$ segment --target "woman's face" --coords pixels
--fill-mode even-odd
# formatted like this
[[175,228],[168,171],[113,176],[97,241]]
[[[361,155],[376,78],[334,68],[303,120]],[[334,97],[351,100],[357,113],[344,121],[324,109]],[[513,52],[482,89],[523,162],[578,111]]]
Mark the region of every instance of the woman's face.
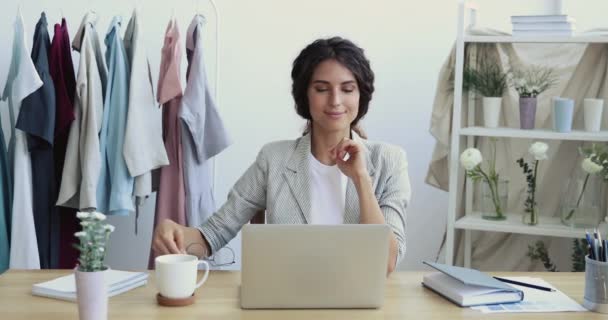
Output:
[[359,104],[360,94],[356,79],[351,71],[339,62],[333,59],[322,61],[314,70],[308,90],[309,109],[312,119],[313,130],[318,130],[328,133],[333,132],[348,131],[351,124],[357,116],[359,108]]

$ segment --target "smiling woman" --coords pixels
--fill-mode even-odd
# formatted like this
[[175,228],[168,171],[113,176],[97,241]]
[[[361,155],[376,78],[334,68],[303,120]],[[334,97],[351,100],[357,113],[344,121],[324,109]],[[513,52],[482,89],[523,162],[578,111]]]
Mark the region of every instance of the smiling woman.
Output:
[[256,213],[265,210],[267,223],[287,224],[387,224],[393,231],[390,238],[387,272],[392,272],[405,253],[405,211],[410,199],[410,186],[405,153],[402,149],[383,143],[366,141],[357,123],[367,113],[374,88],[374,74],[362,49],[346,39],[336,37],[315,41],[306,47],[294,61],[292,72],[292,92],[297,113],[309,122],[302,137],[295,140],[273,142],[264,146],[255,161],[233,187],[225,204],[199,228],[191,228],[179,225],[168,219],[158,225],[154,233],[153,248],[159,254],[183,252],[188,244],[197,243],[204,247],[207,255],[214,253],[227,244]]

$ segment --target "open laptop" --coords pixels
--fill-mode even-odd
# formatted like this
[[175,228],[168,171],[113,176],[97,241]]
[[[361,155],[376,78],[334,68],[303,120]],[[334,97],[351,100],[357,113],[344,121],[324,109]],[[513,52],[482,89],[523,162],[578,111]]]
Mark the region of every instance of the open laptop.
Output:
[[379,308],[383,305],[388,258],[390,228],[386,225],[356,225],[256,225],[247,224],[242,228],[242,253],[241,308]]

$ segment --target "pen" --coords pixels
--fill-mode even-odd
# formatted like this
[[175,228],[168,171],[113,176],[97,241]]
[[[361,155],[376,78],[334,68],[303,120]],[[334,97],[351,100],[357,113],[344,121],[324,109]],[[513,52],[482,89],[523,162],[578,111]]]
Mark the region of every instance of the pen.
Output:
[[603,242],[600,231],[596,229],[596,230],[595,234],[597,239],[598,245],[598,260],[601,261],[605,261],[604,253]]
[[601,257],[599,253],[599,248],[597,231],[598,230],[594,229],[593,236],[592,240],[594,245],[593,248],[594,252],[595,260],[600,261],[601,261]]
[[593,242],[589,233],[589,232],[586,231],[586,239],[588,243],[589,247],[589,251],[588,249],[590,259],[596,259],[594,255],[594,242]]
[[552,292],[556,291],[555,289],[541,286],[512,280],[498,277],[492,277],[500,281],[508,283],[522,286],[536,289],[544,291],[548,291]]

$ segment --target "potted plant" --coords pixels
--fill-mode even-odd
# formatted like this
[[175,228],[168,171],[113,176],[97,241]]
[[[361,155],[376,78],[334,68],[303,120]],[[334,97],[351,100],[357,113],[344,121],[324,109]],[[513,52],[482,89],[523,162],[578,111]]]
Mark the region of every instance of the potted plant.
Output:
[[534,158],[533,167],[521,158],[516,161],[523,170],[527,183],[527,197],[524,203],[524,208],[523,223],[530,225],[535,225],[539,223],[538,214],[539,216],[535,194],[537,183],[537,175],[540,160],[548,159],[546,153],[548,149],[548,145],[542,142],[534,142],[530,147],[528,151]]
[[508,195],[508,180],[501,178],[495,169],[496,157],[496,152],[495,139],[492,139],[493,150],[491,151],[492,156],[488,162],[488,169],[484,170],[481,166],[483,159],[481,152],[475,148],[468,148],[460,155],[460,163],[465,169],[467,177],[471,178],[475,182],[482,181],[481,203],[482,215],[482,219],[493,220],[506,220],[505,210],[507,205]]
[[502,96],[507,86],[507,73],[503,72],[501,65],[496,61],[489,61],[483,60],[476,69],[470,67],[464,70],[463,78],[468,85],[469,90],[476,92],[482,96],[482,104],[484,119],[484,127],[494,128],[498,127],[500,115],[500,110],[502,102]]
[[104,223],[106,217],[102,213],[96,212],[78,212],[77,216],[81,221],[82,231],[76,232],[75,236],[79,239],[79,243],[74,245],[80,252],[78,263],[75,273],[77,296],[77,300],[80,320],[107,320],[107,315],[108,303],[107,288],[105,282],[105,275],[108,268],[104,263],[106,252],[106,248],[110,234],[114,231],[114,226]]
[[522,69],[514,69],[510,71],[509,76],[511,86],[515,88],[519,96],[520,120],[520,125],[521,129],[534,129],[537,101],[537,96],[553,86],[557,83],[557,78],[552,68],[534,65],[528,68]]

